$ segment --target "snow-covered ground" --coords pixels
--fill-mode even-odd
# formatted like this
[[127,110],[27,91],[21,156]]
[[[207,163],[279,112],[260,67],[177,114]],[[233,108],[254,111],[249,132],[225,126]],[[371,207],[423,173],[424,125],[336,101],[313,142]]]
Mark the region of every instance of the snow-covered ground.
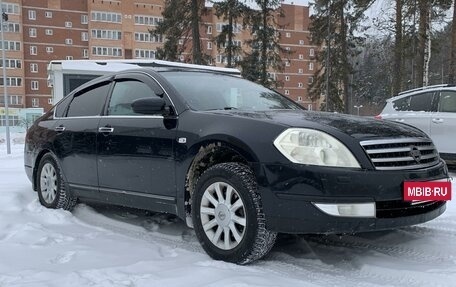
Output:
[[181,221],[173,217],[128,209],[78,205],[72,213],[61,210],[49,210],[40,205],[23,170],[22,143],[12,144],[12,155],[6,155],[5,144],[0,143],[0,286],[218,286],[418,286],[456,286],[456,201],[449,202],[446,213],[437,219],[425,224],[392,231],[342,236],[283,236],[266,258],[246,267],[212,260],[203,252],[192,230],[188,229]]

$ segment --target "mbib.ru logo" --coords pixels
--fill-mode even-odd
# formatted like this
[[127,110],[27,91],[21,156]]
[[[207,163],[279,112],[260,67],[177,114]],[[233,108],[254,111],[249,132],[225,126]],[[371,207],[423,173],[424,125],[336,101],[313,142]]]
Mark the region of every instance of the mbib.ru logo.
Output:
[[445,201],[451,200],[451,182],[445,181],[432,181],[430,182],[404,182],[404,188],[403,192],[405,201],[413,201],[417,200],[422,201],[428,200]]

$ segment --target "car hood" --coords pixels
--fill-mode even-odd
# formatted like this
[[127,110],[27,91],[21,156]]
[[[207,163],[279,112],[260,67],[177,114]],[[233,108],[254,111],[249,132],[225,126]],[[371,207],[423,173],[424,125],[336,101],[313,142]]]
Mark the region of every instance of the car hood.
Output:
[[324,112],[319,112],[299,110],[284,110],[264,111],[258,112],[229,110],[230,111],[212,111],[214,112],[239,117],[249,118],[259,120],[270,121],[290,127],[315,128],[318,129],[319,127],[325,130],[330,129],[335,129],[358,139],[364,139],[392,137],[427,137],[422,131],[411,126],[394,122],[349,115]]

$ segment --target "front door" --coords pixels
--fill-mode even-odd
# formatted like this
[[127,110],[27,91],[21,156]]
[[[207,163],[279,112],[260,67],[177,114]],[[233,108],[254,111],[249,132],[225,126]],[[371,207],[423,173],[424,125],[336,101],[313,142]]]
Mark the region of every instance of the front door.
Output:
[[438,112],[434,113],[431,118],[431,137],[436,145],[437,149],[440,153],[456,153],[456,143],[455,145],[456,137],[456,91],[442,91],[440,94],[440,99],[439,103]]
[[176,192],[174,181],[175,168],[173,154],[173,149],[175,134],[175,128],[164,125],[165,118],[161,115],[144,115],[134,113],[131,106],[132,102],[137,99],[149,97],[158,97],[154,92],[153,85],[158,85],[155,81],[147,76],[135,73],[116,77],[110,100],[106,108],[105,115],[100,119],[98,135],[98,167],[99,187],[101,192],[116,194],[124,194],[141,195],[167,200],[173,200]]

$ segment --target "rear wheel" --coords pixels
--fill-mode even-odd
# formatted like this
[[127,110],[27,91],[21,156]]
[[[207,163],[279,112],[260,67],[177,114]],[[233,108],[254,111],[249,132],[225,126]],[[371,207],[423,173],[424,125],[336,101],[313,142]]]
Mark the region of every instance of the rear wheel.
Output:
[[38,177],[37,182],[39,201],[43,206],[56,209],[60,208],[71,211],[76,204],[76,199],[67,191],[61,170],[57,163],[56,159],[50,154],[46,154],[41,160],[38,170]]
[[250,169],[244,165],[237,163],[221,163],[213,166],[203,173],[198,180],[192,200],[192,215],[196,234],[206,252],[214,259],[243,264],[259,259],[269,252],[275,241],[276,233],[269,231],[265,228],[265,218],[262,208],[260,195],[257,190],[257,185]]

